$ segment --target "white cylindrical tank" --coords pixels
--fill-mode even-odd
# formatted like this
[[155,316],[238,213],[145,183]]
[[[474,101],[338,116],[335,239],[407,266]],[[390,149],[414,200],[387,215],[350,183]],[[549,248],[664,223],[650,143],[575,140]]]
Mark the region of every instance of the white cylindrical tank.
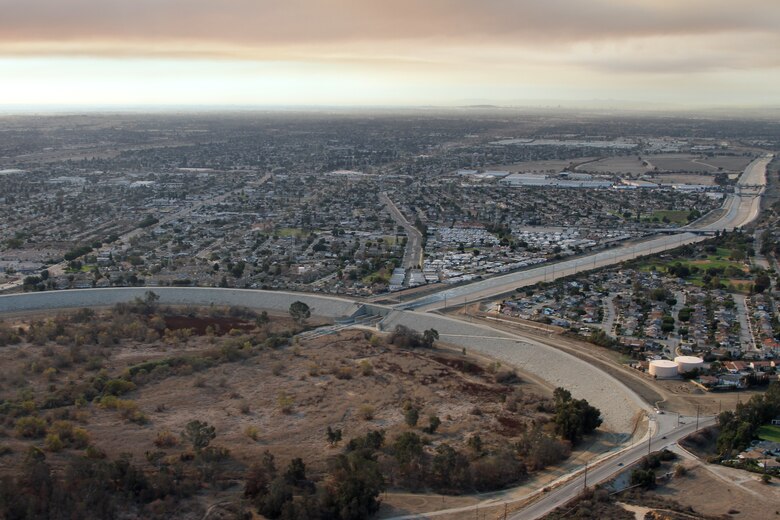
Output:
[[649,367],[649,374],[660,379],[665,378],[673,378],[678,376],[678,365],[674,361],[666,360],[651,360]]
[[682,374],[690,372],[704,367],[704,362],[702,358],[694,356],[679,356],[675,358],[675,363],[677,363],[679,373]]

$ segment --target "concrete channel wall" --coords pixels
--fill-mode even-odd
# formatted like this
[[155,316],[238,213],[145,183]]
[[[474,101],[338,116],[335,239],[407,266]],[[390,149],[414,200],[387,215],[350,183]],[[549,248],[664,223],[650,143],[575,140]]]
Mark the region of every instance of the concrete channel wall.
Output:
[[100,306],[110,306],[117,303],[131,301],[136,298],[143,298],[148,291],[152,291],[160,297],[159,303],[165,305],[228,306],[232,305],[286,312],[293,301],[301,301],[309,305],[314,315],[330,318],[350,316],[361,307],[353,301],[339,298],[298,293],[242,289],[153,287],[155,288],[116,288],[55,291],[9,295],[0,296],[0,313]]
[[566,388],[578,399],[584,398],[601,410],[607,428],[618,434],[630,435],[633,431],[636,414],[641,411],[650,411],[651,407],[621,382],[592,365],[565,352],[529,339],[483,325],[434,314],[396,311],[380,323],[385,330],[391,330],[400,324],[420,331],[431,328],[437,329],[441,341],[486,355],[508,365],[533,374],[553,386]]
[[577,398],[584,398],[602,411],[606,427],[619,434],[630,434],[633,430],[633,421],[638,411],[650,409],[637,395],[617,380],[588,363],[547,345],[483,325],[430,313],[394,310],[390,307],[371,304],[365,305],[347,299],[288,292],[210,288],[123,288],[56,291],[0,296],[0,314],[17,312],[100,306],[108,306],[142,297],[150,290],[160,297],[159,302],[164,305],[235,306],[286,312],[293,301],[302,301],[311,307],[314,315],[343,320],[354,315],[369,313],[383,318],[378,326],[380,330],[391,331],[398,324],[420,331],[433,328],[439,332],[441,341],[492,357],[506,364],[535,375],[552,385],[567,388]]

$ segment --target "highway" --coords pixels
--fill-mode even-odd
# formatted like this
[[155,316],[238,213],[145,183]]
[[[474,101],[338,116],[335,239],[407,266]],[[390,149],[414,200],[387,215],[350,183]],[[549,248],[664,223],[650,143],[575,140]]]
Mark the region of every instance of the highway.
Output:
[[387,208],[395,222],[399,225],[403,227],[408,239],[405,250],[402,266],[407,269],[413,269],[422,267],[423,252],[421,232],[409,222],[389,197],[385,191],[380,194],[380,200]]
[[639,257],[653,254],[704,240],[708,237],[690,231],[711,232],[722,230],[731,230],[747,225],[757,218],[760,208],[760,202],[766,182],[766,169],[773,156],[768,154],[751,162],[738,180],[734,195],[726,196],[721,217],[715,222],[701,225],[693,224],[684,228],[678,234],[657,236],[646,240],[629,242],[619,246],[587,255],[495,277],[448,289],[401,304],[399,308],[426,311],[439,310],[448,305],[459,305],[513,292],[516,288],[528,286],[541,282],[549,282],[559,278],[616,264]]

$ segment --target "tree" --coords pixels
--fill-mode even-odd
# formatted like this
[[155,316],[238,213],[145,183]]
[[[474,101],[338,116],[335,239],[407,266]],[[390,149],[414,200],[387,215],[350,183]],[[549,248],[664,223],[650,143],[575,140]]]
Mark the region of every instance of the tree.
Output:
[[631,474],[630,479],[630,483],[632,486],[637,485],[645,488],[646,489],[651,489],[655,488],[656,484],[656,475],[652,469],[635,469]]
[[332,463],[329,478],[330,483],[326,489],[326,494],[323,505],[323,517],[345,520],[360,520],[371,517],[379,508],[379,495],[385,488],[384,478],[378,464],[373,455],[362,452],[353,452],[346,455],[339,455]]
[[188,423],[185,428],[184,432],[181,434],[183,438],[191,443],[196,452],[199,452],[208,446],[215,437],[216,435],[214,427],[205,422],[195,420]]
[[297,323],[302,324],[311,316],[311,310],[309,306],[305,303],[300,301],[296,301],[291,304],[289,308],[289,312],[291,316]]
[[765,273],[761,273],[763,274],[758,275],[755,280],[753,289],[755,293],[763,293],[767,289],[771,287],[771,282],[769,276]]
[[584,399],[578,400],[573,399],[569,391],[559,387],[554,391],[555,407],[556,411],[554,419],[556,433],[573,444],[577,443],[583,436],[591,433],[602,424],[601,411],[592,406]]
[[327,440],[331,446],[335,446],[341,441],[342,437],[342,429],[333,429],[329,425],[326,432]]
[[411,427],[415,427],[419,419],[419,409],[414,406],[410,406],[404,411],[404,416],[406,424]]
[[435,415],[429,415],[429,425],[423,430],[429,434],[434,434],[440,425],[442,421]]
[[404,465],[411,464],[420,460],[423,454],[423,442],[421,437],[417,434],[413,432],[404,432],[394,441],[393,448],[394,455],[400,464]]
[[434,342],[439,339],[439,334],[435,329],[431,328],[424,331],[423,334],[423,342],[424,346],[429,348],[433,346]]
[[441,489],[448,490],[459,490],[469,484],[469,463],[466,457],[446,443],[443,443],[436,447],[436,453],[433,458],[431,464],[431,474],[434,484]]

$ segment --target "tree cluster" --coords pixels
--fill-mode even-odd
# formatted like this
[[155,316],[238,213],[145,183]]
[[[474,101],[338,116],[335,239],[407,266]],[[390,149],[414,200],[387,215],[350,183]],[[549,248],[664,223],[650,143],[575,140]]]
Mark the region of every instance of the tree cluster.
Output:
[[417,331],[402,325],[397,325],[393,332],[389,335],[388,342],[398,347],[411,349],[424,347],[425,348],[431,348],[435,342],[439,337],[438,331],[431,329],[426,330],[421,334]]
[[720,430],[717,441],[717,448],[720,455],[724,457],[729,457],[736,452],[742,451],[756,438],[760,427],[780,415],[780,382],[775,381],[771,383],[764,394],[755,394],[747,403],[738,403],[735,411],[723,411],[718,418]]
[[307,477],[305,463],[299,458],[293,459],[284,472],[277,471],[273,454],[266,452],[261,462],[252,466],[247,476],[244,495],[249,498],[263,516],[271,519],[356,520],[367,518],[379,509],[378,498],[385,484],[372,448],[364,444],[359,448],[339,455],[330,461],[328,475],[317,485]]
[[555,431],[564,439],[575,445],[585,436],[595,431],[602,424],[601,411],[592,406],[584,399],[577,400],[573,399],[570,392],[560,387],[554,391],[555,409],[555,416],[553,420],[555,425]]

